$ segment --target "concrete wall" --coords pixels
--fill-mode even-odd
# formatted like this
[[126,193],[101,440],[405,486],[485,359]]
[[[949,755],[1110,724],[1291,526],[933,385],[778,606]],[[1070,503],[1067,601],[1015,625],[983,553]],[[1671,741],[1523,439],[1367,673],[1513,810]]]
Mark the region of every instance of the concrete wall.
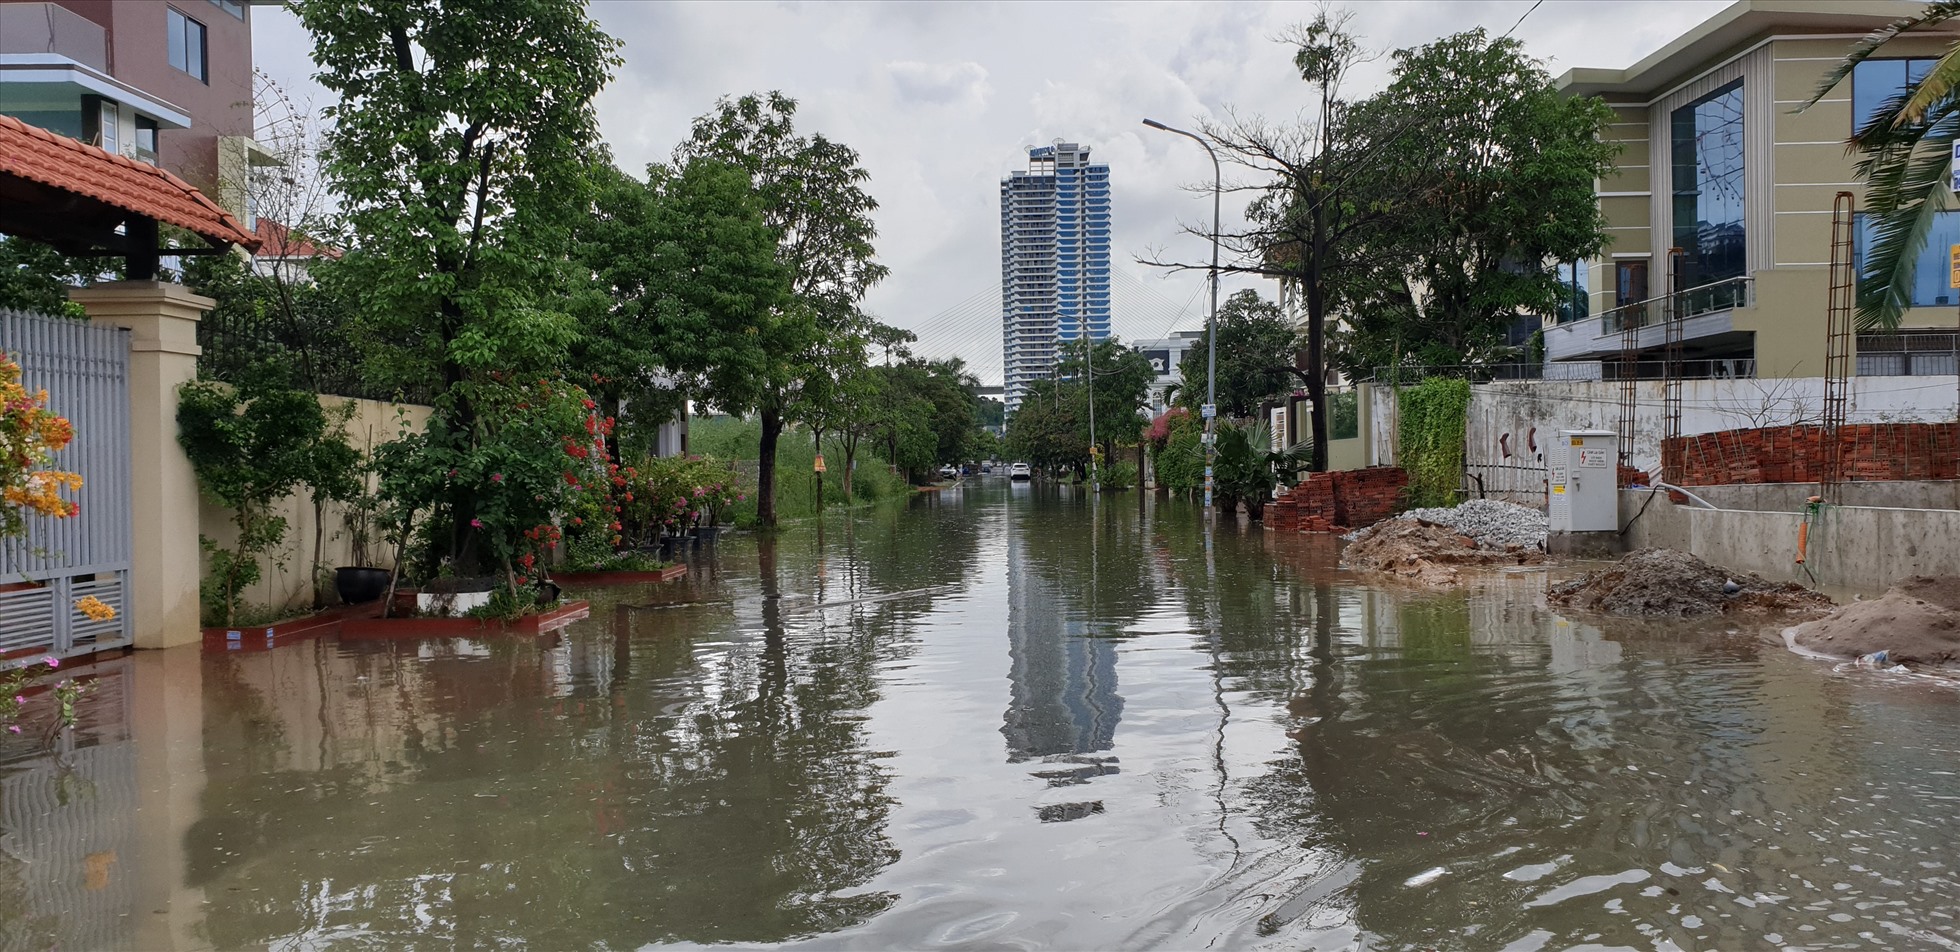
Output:
[[[1473,386],[1467,424],[1466,457],[1471,465],[1544,464],[1543,451],[1559,429],[1619,429],[1621,386],[1618,382],[1541,381],[1492,383]],[[1823,377],[1770,380],[1697,380],[1682,382],[1682,435],[1690,435],[1734,429],[1821,422]],[[1847,423],[1938,422],[1956,419],[1956,378],[1947,377],[1861,377],[1850,380]],[[1650,473],[1660,466],[1660,442],[1665,432],[1662,384],[1657,381],[1638,382],[1632,465]]]
[[1625,537],[1630,548],[1659,546],[1683,550],[1715,563],[1769,578],[1875,594],[1911,575],[1953,573],[1960,564],[1960,509],[1923,509],[1825,506],[1813,521],[1808,535],[1806,564],[1795,563],[1799,530],[1805,519],[1803,511],[1715,510],[1677,505],[1643,490],[1622,492],[1622,521],[1632,520]]
[[[1960,481],[1950,480],[1901,481],[1871,481],[1842,483],[1837,491],[1837,503],[1848,506],[1917,509],[1960,509]],[[1779,483],[1772,484],[1706,486],[1689,486],[1691,491],[1711,504],[1724,509],[1795,511],[1801,508],[1809,497],[1821,493],[1818,483]]]
[[[329,573],[335,567],[353,564],[351,542],[344,526],[345,508],[329,502],[316,522],[311,497],[303,490],[281,502],[275,512],[287,520],[287,536],[279,550],[261,559],[262,580],[245,593],[245,603],[303,610],[313,606],[313,544],[324,528],[320,568]],[[321,395],[320,402],[331,410],[351,403],[355,409],[344,429],[354,447],[363,451],[398,438],[404,424],[414,433],[424,426],[431,410],[426,407]],[[237,539],[230,511],[201,496],[198,515],[200,533],[227,547]],[[377,537],[372,546],[373,561],[380,567],[391,567],[393,553],[384,548]],[[334,603],[330,577],[325,592],[329,604]]]

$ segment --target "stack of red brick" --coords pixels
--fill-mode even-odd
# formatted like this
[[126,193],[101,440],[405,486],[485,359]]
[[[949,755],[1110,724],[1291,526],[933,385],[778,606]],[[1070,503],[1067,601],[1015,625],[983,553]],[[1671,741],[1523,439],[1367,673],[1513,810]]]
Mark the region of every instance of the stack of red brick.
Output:
[[1406,472],[1398,467],[1382,466],[1367,469],[1313,474],[1266,507],[1264,518],[1266,528],[1313,532],[1333,532],[1370,525],[1396,513],[1408,480]]
[[[1825,464],[1822,427],[1808,425],[1724,431],[1665,440],[1662,449],[1666,470],[1680,473],[1678,482],[1687,486],[1820,482]],[[1960,426],[1953,423],[1852,424],[1838,429],[1844,479],[1856,481],[1960,479]]]

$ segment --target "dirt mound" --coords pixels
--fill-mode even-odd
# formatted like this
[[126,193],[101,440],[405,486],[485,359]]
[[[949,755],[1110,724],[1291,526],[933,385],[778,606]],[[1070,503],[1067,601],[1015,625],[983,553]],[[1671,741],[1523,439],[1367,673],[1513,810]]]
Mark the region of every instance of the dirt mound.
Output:
[[1547,593],[1549,604],[1581,611],[1615,615],[1684,617],[1720,614],[1765,614],[1773,612],[1818,612],[1832,607],[1831,599],[1792,583],[1773,582],[1751,573],[1736,573],[1676,550],[1649,547],[1630,554],[1613,566],[1555,586]]
[[1521,545],[1495,546],[1480,545],[1476,540],[1452,528],[1421,520],[1397,517],[1384,520],[1355,534],[1342,552],[1342,560],[1353,566],[1395,575],[1436,586],[1452,585],[1460,581],[1459,566],[1480,566],[1526,564],[1542,561],[1544,555],[1538,549]]
[[1884,652],[1883,664],[1960,664],[1960,576],[1922,577],[1907,579],[1878,598],[1852,603],[1825,617],[1796,627],[1795,642],[1808,650],[1844,658],[1861,658]]

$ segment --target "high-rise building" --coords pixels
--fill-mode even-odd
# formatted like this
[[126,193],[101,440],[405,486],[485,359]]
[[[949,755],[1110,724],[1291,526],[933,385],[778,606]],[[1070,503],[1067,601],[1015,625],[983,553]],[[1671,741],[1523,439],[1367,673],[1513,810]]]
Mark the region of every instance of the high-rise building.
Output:
[[1110,335],[1110,207],[1108,166],[1090,163],[1090,149],[1072,142],[1028,149],[1029,169],[1012,173],[1001,185],[1004,404],[1011,415],[1033,381],[1052,373],[1059,347],[1086,336],[1095,341]]

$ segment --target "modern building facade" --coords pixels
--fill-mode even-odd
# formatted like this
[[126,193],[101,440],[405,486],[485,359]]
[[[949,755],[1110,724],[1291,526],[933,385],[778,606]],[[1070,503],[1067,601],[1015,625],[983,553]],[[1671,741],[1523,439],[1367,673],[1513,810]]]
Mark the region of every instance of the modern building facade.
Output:
[[239,0],[0,0],[0,112],[126,157],[162,167],[205,192],[251,226],[245,184],[251,166],[273,162],[254,140],[254,87],[250,5]]
[[1098,341],[1110,335],[1110,257],[1111,213],[1108,166],[1090,163],[1090,149],[1070,142],[1028,149],[1028,170],[1014,172],[1001,183],[1001,241],[1004,403],[1011,416],[1032,382],[1052,373],[1060,347],[1084,337]]
[[1203,330],[1179,331],[1167,338],[1134,342],[1133,346],[1149,360],[1155,373],[1148,392],[1149,413],[1154,416],[1169,410],[1172,396],[1169,392],[1173,387],[1182,387],[1183,379],[1181,364],[1186,354],[1200,343]]
[[[1601,97],[1617,114],[1607,134],[1623,146],[1615,170],[1595,186],[1611,240],[1601,257],[1580,265],[1588,306],[1570,308],[1544,331],[1548,375],[1590,363],[1614,377],[1631,329],[1638,362],[1661,360],[1667,316],[1680,317],[1687,376],[1815,377],[1824,375],[1833,198],[1848,190],[1862,203],[1864,189],[1844,142],[1878,107],[1960,38],[1954,23],[1905,35],[1888,44],[1810,107],[1801,109],[1856,40],[1901,17],[1918,14],[1923,4],[1892,0],[1742,0],[1627,69],[1573,69],[1557,81],[1566,94]],[[1953,373],[1956,291],[1948,287],[1947,249],[1960,242],[1960,212],[1941,212],[1920,262],[1905,333],[1860,335],[1858,374]]]

